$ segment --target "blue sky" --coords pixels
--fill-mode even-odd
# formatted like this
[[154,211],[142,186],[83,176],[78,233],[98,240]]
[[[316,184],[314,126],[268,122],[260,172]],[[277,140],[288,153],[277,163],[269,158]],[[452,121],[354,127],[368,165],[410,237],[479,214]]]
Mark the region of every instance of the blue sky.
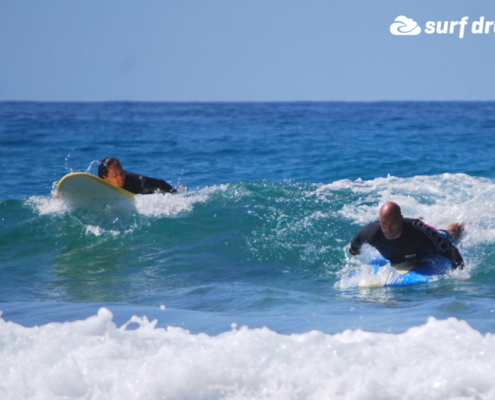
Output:
[[[83,101],[133,100],[140,101],[303,101],[448,100],[495,100],[495,33],[471,34],[471,24],[481,18],[495,22],[495,1],[489,0],[176,0],[0,0],[0,100]],[[468,17],[465,36],[460,40],[458,29],[451,34],[425,34],[424,29],[428,21],[460,21],[464,15]],[[413,36],[393,36],[389,27],[399,15],[411,18],[422,28],[421,34]]]

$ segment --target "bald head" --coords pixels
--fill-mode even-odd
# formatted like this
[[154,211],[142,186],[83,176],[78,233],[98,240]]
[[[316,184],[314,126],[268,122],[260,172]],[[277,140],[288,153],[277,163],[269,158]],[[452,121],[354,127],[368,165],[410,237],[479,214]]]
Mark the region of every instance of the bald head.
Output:
[[384,204],[383,204],[381,208],[380,209],[380,218],[384,217],[388,217],[401,218],[402,216],[401,209],[399,205],[393,202],[388,202]]
[[403,222],[403,218],[400,207],[399,205],[393,202],[386,202],[380,209],[379,217],[380,219],[380,226],[385,238],[390,239],[395,239],[401,236],[402,232]]

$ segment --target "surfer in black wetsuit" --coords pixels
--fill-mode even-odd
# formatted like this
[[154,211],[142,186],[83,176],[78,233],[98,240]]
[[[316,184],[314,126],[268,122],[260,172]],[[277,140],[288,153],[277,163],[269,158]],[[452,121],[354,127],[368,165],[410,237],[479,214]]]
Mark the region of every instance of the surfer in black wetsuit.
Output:
[[376,248],[384,258],[388,259],[393,264],[398,264],[406,262],[416,264],[438,254],[450,260],[454,269],[464,267],[464,261],[459,251],[453,243],[458,239],[463,230],[462,223],[453,223],[444,231],[440,231],[418,219],[404,218],[398,205],[392,202],[387,202],[380,208],[379,220],[371,223],[356,234],[349,246],[349,252],[353,255],[359,254],[362,245],[366,243]]
[[112,184],[136,194],[149,194],[157,192],[168,193],[176,193],[179,192],[169,184],[163,180],[151,178],[129,172],[123,170],[119,160],[113,157],[108,157],[101,162],[98,171],[98,176]]

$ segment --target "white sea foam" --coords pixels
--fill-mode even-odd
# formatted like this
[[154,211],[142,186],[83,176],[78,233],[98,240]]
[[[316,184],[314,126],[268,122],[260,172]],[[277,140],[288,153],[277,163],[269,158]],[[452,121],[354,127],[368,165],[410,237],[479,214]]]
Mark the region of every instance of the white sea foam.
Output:
[[[120,232],[116,230],[108,230],[103,228],[99,226],[87,225],[86,228],[86,234],[90,234],[98,237],[104,235],[104,234],[108,234],[112,236],[118,236]],[[128,230],[131,231],[132,233],[132,230]]]
[[152,217],[175,216],[192,211],[195,204],[203,203],[207,202],[213,192],[220,190],[224,190],[221,185],[188,192],[181,194],[162,194],[138,195],[135,196],[136,207],[139,213],[143,215]]
[[481,226],[492,226],[495,221],[495,182],[489,179],[474,177],[463,174],[444,174],[435,176],[417,176],[410,178],[399,178],[391,176],[366,181],[360,180],[353,181],[343,180],[322,186],[316,191],[319,196],[325,198],[328,192],[347,190],[360,196],[360,201],[349,202],[341,209],[341,215],[357,224],[367,223],[377,218],[378,207],[386,201],[393,201],[400,204],[404,215],[412,217],[424,216],[426,220],[435,225],[444,225],[454,220],[477,224]]
[[475,177],[463,174],[444,174],[435,176],[418,176],[410,178],[399,178],[395,177],[379,178],[368,181],[357,180],[355,181],[343,180],[319,187],[316,193],[322,200],[327,201],[333,197],[336,192],[349,191],[353,198],[344,203],[342,207],[337,213],[341,217],[350,221],[354,224],[362,226],[378,218],[378,213],[380,205],[387,201],[393,201],[399,203],[405,217],[415,217],[422,216],[426,222],[438,228],[446,228],[450,222],[463,222],[465,226],[465,234],[461,245],[468,248],[483,243],[495,241],[495,182],[490,179]]
[[55,214],[63,214],[71,210],[60,198],[58,198],[51,196],[34,196],[26,199],[26,204],[34,208],[40,215]]
[[397,282],[401,276],[395,269],[388,264],[380,268],[379,273],[374,273],[373,268],[369,265],[363,264],[358,272],[348,276],[346,276],[336,282],[335,286],[340,289],[345,289],[353,287],[383,287]]
[[[495,387],[491,372],[495,365],[495,337],[491,334],[482,335],[464,322],[453,318],[445,320],[428,319],[427,323],[400,334],[375,333],[349,329],[334,335],[313,331],[302,334],[282,335],[265,328],[250,329],[232,324],[232,330],[215,336],[191,333],[179,327],[156,328],[156,321],[148,321],[146,317],[133,317],[120,328],[114,324],[110,310],[102,308],[97,315],[81,321],[49,324],[31,328],[0,320],[0,394],[3,399],[155,399],[361,399],[398,399],[495,398]],[[129,331],[130,325],[139,327]]]
[[[134,199],[136,208],[139,214],[150,217],[175,216],[191,211],[195,204],[206,203],[212,194],[219,191],[223,192],[227,189],[228,185],[216,185],[211,187],[207,187],[199,190],[182,193],[177,195],[165,194],[136,195]],[[26,203],[35,209],[40,215],[53,214],[63,214],[72,211],[61,199],[54,196],[34,196],[27,199]],[[101,214],[104,214],[104,209]]]

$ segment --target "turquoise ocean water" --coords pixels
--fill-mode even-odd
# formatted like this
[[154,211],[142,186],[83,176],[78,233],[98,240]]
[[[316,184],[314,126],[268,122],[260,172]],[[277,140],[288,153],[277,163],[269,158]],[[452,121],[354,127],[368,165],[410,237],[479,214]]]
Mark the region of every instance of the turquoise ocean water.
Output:
[[[495,385],[490,375],[495,365],[495,169],[495,102],[257,103],[70,103],[4,102],[0,104],[0,163],[3,174],[0,202],[0,398],[13,399],[296,399],[495,398]],[[398,201],[407,217],[423,216],[428,223],[444,229],[451,221],[464,221],[467,231],[459,246],[468,267],[428,284],[398,288],[387,287],[363,273],[371,248],[359,259],[348,259],[343,249],[357,230],[376,219],[379,206],[386,201]],[[86,212],[70,209],[53,196],[57,182],[67,173],[81,171],[96,174],[99,161],[110,155],[120,158],[124,169],[189,187],[184,194],[137,196],[132,210]],[[358,284],[349,277],[360,273]]]

